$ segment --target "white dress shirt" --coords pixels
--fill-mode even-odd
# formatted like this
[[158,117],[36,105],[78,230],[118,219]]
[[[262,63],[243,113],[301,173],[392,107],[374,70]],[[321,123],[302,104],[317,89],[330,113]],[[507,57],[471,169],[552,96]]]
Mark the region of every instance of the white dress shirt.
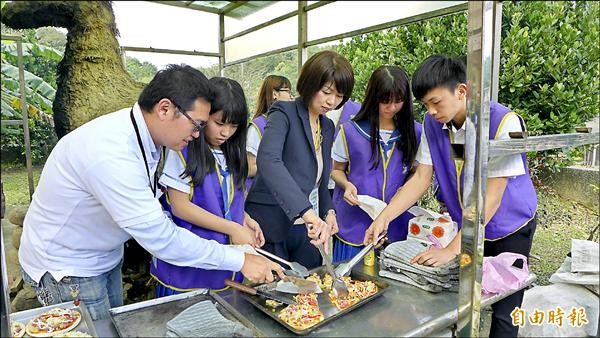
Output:
[[[525,174],[525,170],[520,153],[491,158],[488,162],[488,177],[511,177]],[[521,125],[517,115],[511,114],[506,118],[504,123],[498,131],[498,140],[509,139],[509,132],[518,131],[522,131]],[[423,124],[423,131],[421,135],[421,140],[416,157],[416,161],[422,164],[432,165],[431,155],[427,140],[425,124]],[[452,123],[452,132],[455,144],[465,144],[466,124],[471,122],[467,119],[460,129],[456,129]],[[443,124],[443,129],[448,129],[447,125]]]
[[[159,202],[152,192],[147,172],[130,115],[131,107],[96,118],[64,136],[56,145],[44,166],[40,180],[25,218],[19,253],[19,260],[23,270],[37,282],[48,271],[57,281],[66,276],[93,277],[112,270],[123,258],[124,242],[132,237],[154,256],[175,265],[224,270],[239,271],[243,265],[244,257],[242,252],[199,237],[185,229],[178,227],[164,214]],[[138,104],[133,107],[134,117],[139,130],[151,178],[156,171],[161,151],[154,145]]]

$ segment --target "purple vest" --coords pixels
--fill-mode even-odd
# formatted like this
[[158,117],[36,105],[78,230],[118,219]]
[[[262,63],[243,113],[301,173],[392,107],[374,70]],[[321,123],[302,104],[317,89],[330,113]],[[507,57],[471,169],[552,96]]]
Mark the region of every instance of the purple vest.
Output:
[[[389,159],[385,160],[383,146],[379,145],[380,157],[378,166],[372,170],[370,137],[369,133],[370,127],[367,123],[362,129],[355,121],[349,121],[340,126],[347,146],[349,158],[348,167],[346,173],[348,180],[355,185],[359,195],[368,195],[388,203],[400,187],[402,187],[410,170],[410,166],[404,164],[403,154],[397,147],[397,143],[401,140],[397,134],[390,140],[397,139],[391,145],[392,149]],[[365,231],[372,222],[370,216],[357,206],[350,206],[343,198],[344,190],[336,185],[334,189],[333,202],[336,209],[339,230],[337,237],[348,244],[357,246],[362,244]],[[389,224],[388,233],[390,241],[406,240],[408,220],[414,216],[406,211]],[[415,134],[419,143],[421,133],[421,124],[414,122]]]
[[337,123],[335,123],[336,127],[334,133],[334,141],[336,138],[339,130],[339,126],[340,126],[353,118],[357,114],[361,107],[360,103],[350,100],[348,100],[344,105],[341,112]]
[[[177,266],[156,258],[156,264],[151,264],[150,273],[163,284],[178,291],[188,291],[199,288],[208,288],[216,290],[225,288],[224,279],[233,279],[239,282],[243,281],[243,274],[224,270],[207,270],[198,268]],[[220,217],[224,218],[224,203],[217,169],[205,177],[202,185],[194,187],[191,202],[211,213]],[[229,236],[223,233],[196,226],[172,214],[171,207],[164,194],[160,200],[165,210],[171,213],[175,224],[189,230],[198,236],[210,240],[214,240],[222,244],[230,244]],[[244,193],[240,190],[234,187],[233,196],[230,207],[231,220],[242,225],[244,216]],[[187,147],[182,150],[183,159],[187,160]]]
[[[512,234],[526,224],[534,217],[537,207],[537,196],[529,174],[525,153],[521,154],[526,174],[515,177],[509,177],[507,185],[498,209],[485,228],[485,240],[497,240]],[[462,191],[464,176],[461,167],[450,158],[450,137],[448,129],[442,129],[443,125],[426,114],[424,121],[425,129],[434,168],[439,184],[440,194],[447,206],[452,219],[456,221],[460,230],[462,223]],[[489,140],[496,139],[496,134],[504,118],[511,113],[510,109],[495,102],[491,102],[490,111]],[[457,172],[459,172],[460,187],[457,183]],[[519,117],[523,129],[525,130],[523,120]]]
[[[267,121],[265,115],[261,115],[250,122],[250,126],[248,127],[252,127],[252,125],[256,126],[258,129],[260,137],[262,138]],[[248,192],[250,189],[252,185],[253,179],[253,177],[248,177],[246,181],[246,191]]]

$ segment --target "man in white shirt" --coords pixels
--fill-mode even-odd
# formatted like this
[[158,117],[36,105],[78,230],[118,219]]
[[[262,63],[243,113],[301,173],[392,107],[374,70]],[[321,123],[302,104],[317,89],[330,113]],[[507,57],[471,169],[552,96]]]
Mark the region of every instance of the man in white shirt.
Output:
[[157,198],[161,191],[157,186],[156,173],[164,147],[179,151],[191,140],[199,136],[209,116],[210,104],[214,97],[213,90],[204,74],[189,66],[170,65],[158,72],[142,92],[136,104],[132,107],[99,117],[74,130],[59,141],[46,162],[31,204],[25,218],[19,253],[19,260],[23,270],[24,280],[36,289],[38,299],[44,306],[77,299],[83,300],[94,320],[107,318],[109,308],[123,305],[121,268],[123,255],[123,243],[132,237],[151,254],[175,265],[212,269],[240,271],[251,281],[262,282],[273,280],[272,270],[283,276],[280,266],[260,256],[245,253],[194,235],[190,231],[176,226],[163,212]]

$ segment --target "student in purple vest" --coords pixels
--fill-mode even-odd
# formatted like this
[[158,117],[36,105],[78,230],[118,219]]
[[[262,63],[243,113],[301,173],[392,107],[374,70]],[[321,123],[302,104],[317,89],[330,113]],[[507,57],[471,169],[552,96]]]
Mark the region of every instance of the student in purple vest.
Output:
[[266,240],[265,249],[289,261],[296,261],[310,269],[321,265],[321,257],[316,247],[310,244],[324,244],[326,249],[331,234],[337,232],[337,220],[327,185],[331,169],[331,151],[334,129],[332,121],[325,116],[328,111],[341,107],[348,99],[352,92],[354,84],[354,77],[351,65],[344,57],[332,51],[322,51],[309,58],[301,69],[296,88],[301,96],[290,102],[277,101],[270,107],[267,123],[257,156],[258,173],[246,199],[246,211],[261,224]]
[[[244,212],[244,183],[246,178],[247,166],[245,150],[247,107],[243,91],[239,83],[228,78],[215,77],[209,80],[215,89],[216,97],[211,107],[210,115],[203,134],[192,142],[180,152],[170,151],[160,181],[162,185],[167,187],[167,193],[161,199],[164,209],[171,214],[175,224],[189,230],[198,236],[224,244],[249,244],[256,247],[264,245],[264,239],[260,226]],[[157,281],[156,296],[160,297],[201,288],[220,290],[225,288],[224,279],[231,279],[241,282],[243,278],[242,273],[222,270],[207,270],[170,264],[154,257],[151,266],[151,274]]]
[[[339,231],[334,238],[333,262],[352,258],[362,249],[365,232],[372,220],[369,215],[358,206],[357,194],[366,195],[388,202],[397,190],[401,188],[409,175],[416,155],[421,129],[421,125],[414,120],[410,83],[406,72],[397,66],[380,66],[372,74],[367,85],[364,103],[354,118],[341,125],[332,150],[333,166],[332,177],[336,183],[334,191],[333,202],[337,212]],[[389,234],[390,241],[405,240],[407,235],[407,224],[412,215],[405,213],[393,221]]]
[[[417,157],[419,164],[414,174],[367,230],[363,243],[373,242],[378,234],[387,229],[393,219],[408,208],[424,194],[431,182],[432,174],[435,169],[441,195],[452,218],[461,226],[462,216],[463,161],[451,158],[451,144],[464,144],[467,111],[466,99],[468,90],[465,65],[461,60],[438,55],[426,58],[413,75],[412,84],[414,96],[426,106],[428,112],[424,120],[424,128]],[[485,215],[485,231],[484,256],[495,256],[503,252],[516,252],[528,257],[536,226],[537,195],[530,177],[525,154],[518,154],[492,158],[488,161],[488,175],[484,209]],[[491,305],[493,310],[490,337],[517,337],[518,327],[512,324],[510,312],[521,305],[524,289]],[[508,132],[525,130],[524,121],[508,108],[496,102],[491,102],[490,113],[489,139],[509,139]],[[461,236],[460,232],[445,249],[431,249],[415,256],[412,261],[420,264],[438,266],[446,263],[461,252]]]
[[246,147],[248,162],[248,177],[246,181],[246,194],[250,189],[252,182],[257,170],[256,161],[258,150],[266,124],[267,118],[267,113],[271,105],[276,101],[292,101],[294,97],[291,91],[291,84],[288,78],[278,75],[268,75],[264,80],[259,91],[257,99],[257,108],[252,120],[248,129]]
[[[339,126],[347,121],[355,117],[361,106],[361,104],[351,99],[349,99],[341,108],[333,110],[327,113],[326,116],[334,122],[334,140],[336,139],[339,130]],[[328,188],[331,196],[333,197],[335,183],[330,175],[328,184]],[[332,169],[333,167],[333,159],[332,161]]]

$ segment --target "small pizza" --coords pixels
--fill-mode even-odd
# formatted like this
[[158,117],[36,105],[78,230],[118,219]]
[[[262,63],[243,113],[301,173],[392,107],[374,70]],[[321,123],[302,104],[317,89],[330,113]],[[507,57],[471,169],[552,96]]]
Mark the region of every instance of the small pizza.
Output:
[[298,330],[303,330],[311,327],[322,321],[324,317],[318,306],[311,305],[306,303],[301,303],[297,304],[289,305],[280,312],[278,316],[282,320],[292,327]]
[[351,280],[350,277],[342,277],[343,280],[348,288],[348,293],[347,297],[343,298],[337,298],[333,291],[329,293],[329,297],[331,301],[338,309],[343,310],[374,294],[378,293],[378,287],[371,281],[361,281]]
[[325,274],[322,280],[321,277],[315,273],[313,273],[313,274],[307,277],[306,280],[315,282],[321,289],[331,289],[333,281],[331,275],[327,274]]
[[59,337],[63,338],[72,337],[93,337],[93,336],[87,333],[79,331],[73,330],[75,331],[72,331],[61,333],[58,334],[53,336],[54,338]]
[[50,337],[58,334],[67,332],[75,328],[81,320],[81,313],[74,309],[70,309],[54,308],[37,316],[30,320],[26,326],[26,330],[27,334],[33,337]]
[[22,338],[25,333],[25,326],[23,323],[16,321],[11,321],[11,333],[13,338]]
[[311,293],[307,294],[298,294],[293,297],[297,304],[305,304],[318,307],[317,294],[315,293]]

